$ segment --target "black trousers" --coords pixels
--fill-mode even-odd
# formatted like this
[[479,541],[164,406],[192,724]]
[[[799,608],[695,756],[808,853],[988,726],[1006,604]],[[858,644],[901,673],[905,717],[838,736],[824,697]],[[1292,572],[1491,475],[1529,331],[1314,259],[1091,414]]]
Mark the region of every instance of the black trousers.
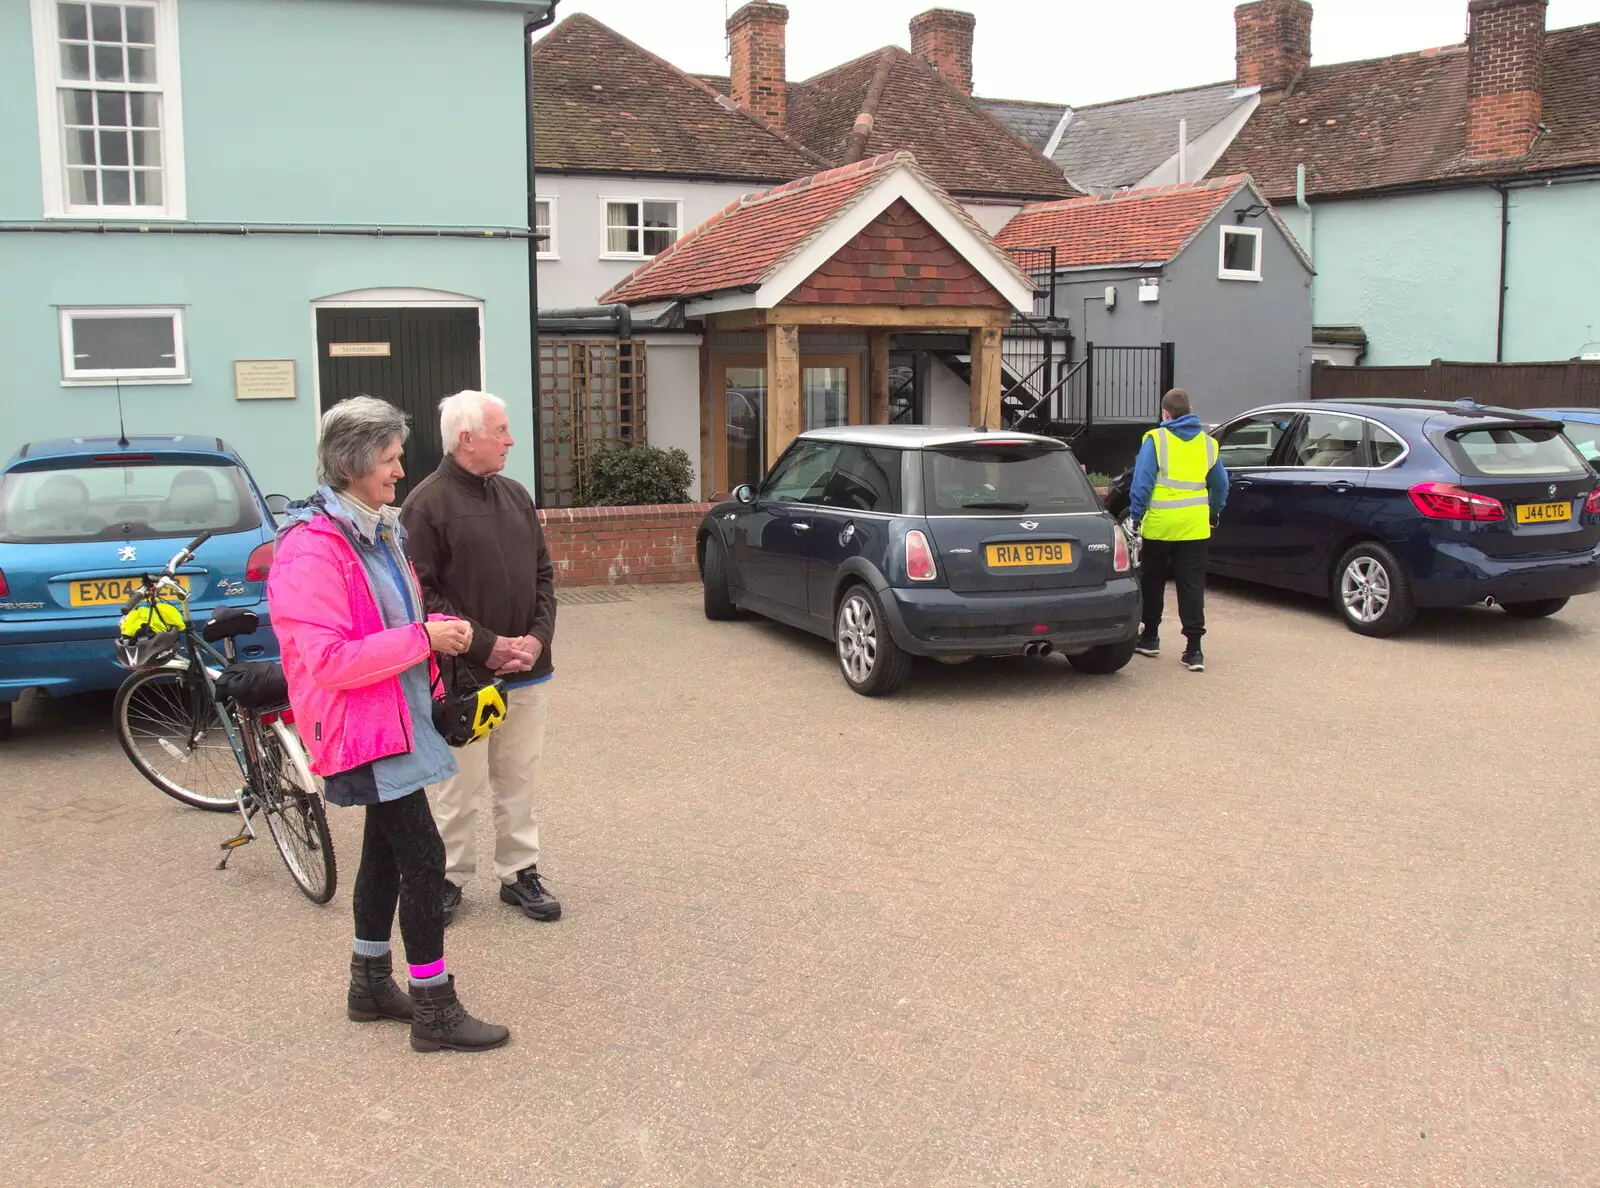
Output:
[[1162,541],[1146,538],[1141,541],[1141,580],[1143,632],[1148,635],[1157,635],[1163,615],[1165,588],[1170,575],[1176,581],[1179,613],[1184,636],[1195,641],[1205,634],[1204,602],[1209,540]]
[[423,789],[398,799],[367,806],[362,854],[353,892],[355,935],[359,940],[389,940],[397,909],[408,964],[427,965],[442,959],[444,952],[444,923],[442,902],[446,853]]

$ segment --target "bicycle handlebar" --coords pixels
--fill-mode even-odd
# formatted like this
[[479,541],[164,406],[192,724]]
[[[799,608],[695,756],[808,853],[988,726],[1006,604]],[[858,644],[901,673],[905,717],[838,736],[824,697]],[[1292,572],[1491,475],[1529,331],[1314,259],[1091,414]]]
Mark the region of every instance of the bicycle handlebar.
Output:
[[178,567],[192,559],[195,553],[214,534],[210,529],[203,532],[191,541],[176,555],[169,562],[165,571],[168,576],[172,575]]

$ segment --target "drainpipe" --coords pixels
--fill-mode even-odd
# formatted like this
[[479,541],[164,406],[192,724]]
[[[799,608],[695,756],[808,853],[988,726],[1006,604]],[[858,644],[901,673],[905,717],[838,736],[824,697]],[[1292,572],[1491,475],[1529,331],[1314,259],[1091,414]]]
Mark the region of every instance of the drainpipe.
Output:
[[1179,119],[1178,126],[1177,179],[1180,184],[1188,182],[1187,155],[1187,119]]
[[526,133],[528,260],[530,357],[532,396],[532,430],[531,441],[535,464],[534,506],[543,506],[543,459],[542,452],[537,263],[539,243],[534,234],[537,223],[536,193],[534,91],[534,71],[532,59],[532,43],[535,32],[554,23],[557,0],[552,0],[543,16],[528,21],[524,28],[522,46],[525,81],[524,109]]
[[[1296,203],[1305,216],[1306,238],[1305,248],[1314,265],[1315,259],[1314,212],[1306,197],[1306,166],[1302,163],[1297,166]],[[1316,281],[1313,275],[1313,286]]]
[[1497,299],[1496,362],[1504,362],[1504,335],[1506,306],[1508,247],[1510,219],[1509,210],[1509,189],[1501,184],[1490,187],[1499,192],[1501,203],[1500,245],[1499,281]]

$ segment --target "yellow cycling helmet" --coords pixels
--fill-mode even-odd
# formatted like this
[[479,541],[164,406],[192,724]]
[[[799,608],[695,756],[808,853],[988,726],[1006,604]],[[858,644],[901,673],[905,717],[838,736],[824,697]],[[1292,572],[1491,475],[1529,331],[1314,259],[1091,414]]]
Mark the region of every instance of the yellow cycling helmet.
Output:
[[[504,681],[496,679],[485,685],[447,687],[442,696],[434,699],[432,706],[432,718],[436,730],[451,747],[461,747],[485,737],[504,720],[506,709],[503,693]],[[452,657],[453,676],[459,671]]]
[[140,668],[164,663],[175,654],[185,623],[184,613],[180,607],[168,602],[143,602],[128,611],[120,621],[115,647],[118,662],[125,667]]

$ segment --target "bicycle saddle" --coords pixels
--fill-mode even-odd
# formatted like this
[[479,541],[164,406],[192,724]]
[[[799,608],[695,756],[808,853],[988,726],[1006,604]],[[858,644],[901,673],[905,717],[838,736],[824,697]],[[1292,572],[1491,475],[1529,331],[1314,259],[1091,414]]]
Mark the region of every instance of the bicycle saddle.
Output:
[[225,639],[252,634],[259,629],[259,617],[254,611],[244,607],[224,605],[215,608],[202,630],[202,636],[207,642],[215,643]]

